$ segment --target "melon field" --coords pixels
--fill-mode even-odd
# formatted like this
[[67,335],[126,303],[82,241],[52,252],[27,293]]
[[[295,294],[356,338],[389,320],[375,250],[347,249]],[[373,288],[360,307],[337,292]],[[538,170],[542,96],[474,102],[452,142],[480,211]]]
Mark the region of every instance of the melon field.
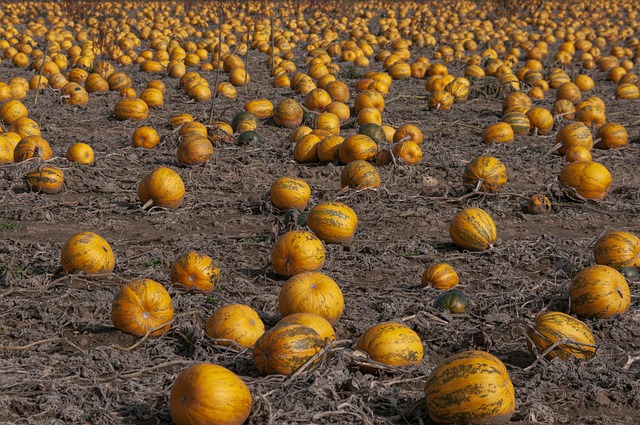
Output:
[[[0,418],[2,424],[463,424],[468,423],[639,424],[640,416],[640,4],[632,0],[525,2],[496,1],[414,2],[339,1],[101,2],[63,0],[59,2],[5,2],[0,9]],[[221,368],[195,368],[204,362]]]

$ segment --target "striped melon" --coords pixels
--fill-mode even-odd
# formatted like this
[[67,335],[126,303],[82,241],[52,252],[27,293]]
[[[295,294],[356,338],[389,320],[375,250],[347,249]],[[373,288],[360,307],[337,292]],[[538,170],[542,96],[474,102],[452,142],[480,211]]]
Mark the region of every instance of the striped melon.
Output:
[[640,266],[640,238],[634,234],[623,231],[612,231],[601,237],[596,244],[594,250],[594,256],[596,264],[606,265],[619,270],[621,268],[625,266]]
[[359,339],[357,344],[357,348],[366,352],[372,360],[391,366],[405,366],[413,364],[418,364],[422,361],[424,349],[419,335],[409,327],[401,323],[385,322],[376,325],[368,329]]
[[266,332],[256,341],[253,351],[253,357],[255,365],[261,375],[279,374],[284,375],[291,375],[314,356],[323,347],[325,343],[315,330],[303,325],[292,324],[274,327]]
[[582,270],[572,279],[569,289],[571,304],[571,311],[580,317],[595,318],[606,318],[626,312],[630,305],[630,290],[625,278],[614,268],[604,265],[593,265]]
[[502,191],[507,182],[507,171],[505,166],[499,159],[489,156],[482,155],[477,157],[467,165],[463,174],[463,186],[473,188],[483,192],[497,193]]
[[307,219],[307,225],[317,237],[327,243],[350,243],[354,236],[358,220],[355,212],[348,206],[339,202],[322,202],[311,209]]
[[525,112],[532,107],[532,101],[530,97],[526,93],[520,92],[513,92],[508,95],[505,99],[502,104],[502,108],[503,112],[515,106],[522,106]]
[[301,312],[302,313],[294,313],[286,316],[279,320],[276,325],[277,326],[289,325],[294,324],[306,326],[316,331],[324,341],[334,341],[336,337],[335,331],[331,323],[323,317],[317,314]]
[[459,278],[457,273],[451,265],[444,263],[436,263],[428,267],[423,273],[421,277],[421,282],[423,287],[426,287],[430,285],[439,290],[448,290],[459,283]]
[[504,122],[499,122],[489,126],[483,131],[482,135],[482,139],[485,144],[498,143],[512,143],[514,140],[514,132],[512,128],[508,123]]
[[529,330],[528,335],[531,340],[535,345],[541,354],[548,349],[554,344],[563,340],[568,341],[559,345],[546,354],[546,359],[552,359],[557,357],[563,360],[567,360],[573,357],[580,359],[591,359],[595,354],[596,349],[595,344],[595,340],[588,326],[581,321],[569,315],[559,312],[545,312],[538,314],[535,320],[535,326]]
[[425,390],[426,402],[429,415],[436,424],[503,424],[508,422],[515,410],[515,400],[514,389],[505,366],[499,359],[488,353],[481,351],[467,351],[452,356],[432,371],[426,383]]
[[593,138],[590,129],[582,122],[577,121],[568,124],[559,130],[556,135],[556,142],[561,145],[558,151],[561,155],[565,155],[570,148],[578,146],[586,148],[587,150],[591,150],[593,146]]
[[41,137],[36,135],[33,135],[22,138],[15,146],[13,156],[15,162],[21,162],[28,159],[40,157],[44,161],[50,160],[53,156],[53,153],[49,143]]
[[450,223],[449,228],[449,233],[454,243],[460,248],[475,251],[482,251],[492,247],[497,239],[497,233],[495,225],[490,215],[480,208],[466,208],[455,216]]
[[530,123],[529,119],[525,113],[517,112],[511,112],[504,115],[501,121],[505,122],[511,126],[515,135],[525,135],[529,133],[530,129]]
[[439,296],[433,301],[433,306],[439,310],[453,314],[463,314],[465,313],[469,303],[468,297],[461,291],[457,289],[450,289]]
[[50,194],[54,194],[60,192],[62,189],[64,181],[64,173],[59,167],[44,165],[46,166],[37,167],[30,171],[26,176],[27,186],[32,190]]
[[380,186],[381,182],[379,174],[374,166],[367,162],[362,160],[357,160],[351,162],[344,167],[341,173],[340,181],[341,187],[348,187],[356,189],[375,188]]

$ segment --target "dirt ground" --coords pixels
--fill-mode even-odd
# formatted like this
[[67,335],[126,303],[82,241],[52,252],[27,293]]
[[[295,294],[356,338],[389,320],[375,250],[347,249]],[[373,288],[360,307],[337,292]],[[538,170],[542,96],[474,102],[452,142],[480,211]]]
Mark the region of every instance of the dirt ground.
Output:
[[[640,234],[640,103],[614,99],[614,84],[595,71],[596,91],[607,105],[607,119],[627,125],[632,143],[621,151],[593,151],[594,160],[606,165],[614,177],[611,191],[603,203],[579,203],[562,196],[556,179],[565,159],[548,151],[556,136],[519,136],[513,145],[485,146],[479,135],[488,124],[499,121],[502,96],[487,96],[492,78],[476,82],[469,100],[448,113],[427,110],[422,80],[393,82],[382,119],[390,125],[417,124],[425,134],[423,162],[416,166],[396,165],[378,168],[384,185],[378,190],[340,192],[340,165],[298,165],[291,156],[290,131],[263,122],[258,129],[263,141],[258,145],[218,144],[214,160],[204,166],[183,167],[175,159],[178,135],[168,124],[169,116],[188,112],[202,122],[208,121],[209,104],[190,102],[175,80],[163,74],[143,74],[135,67],[125,69],[139,92],[150,79],[162,79],[168,87],[163,108],[154,109],[145,124],[158,129],[163,141],[149,151],[130,147],[131,132],[141,124],[117,121],[111,116],[118,93],[92,94],[86,109],[61,104],[56,90],[43,91],[35,108],[33,90],[24,101],[57,156],[51,162],[65,170],[66,188],[56,196],[26,191],[23,177],[36,163],[0,165],[0,423],[169,424],[168,393],[177,374],[191,364],[206,361],[226,366],[241,376],[251,389],[254,401],[249,424],[430,424],[426,411],[411,408],[422,397],[425,379],[436,365],[451,354],[470,349],[486,350],[504,360],[515,387],[517,405],[513,423],[578,424],[640,424],[640,361],[632,361],[640,355],[640,283],[631,283],[632,305],[627,314],[607,320],[586,320],[598,341],[597,357],[587,362],[538,361],[527,349],[524,326],[544,309],[568,312],[568,285],[574,273],[593,263],[592,247],[599,236],[610,230],[626,230]],[[250,350],[236,352],[212,344],[202,326],[214,309],[227,303],[245,303],[256,309],[269,327],[278,320],[277,297],[284,280],[275,276],[270,265],[271,248],[284,226],[283,214],[273,210],[266,195],[272,182],[279,176],[303,177],[313,188],[309,207],[326,200],[341,200],[356,210],[359,220],[356,236],[349,246],[326,245],[327,261],[322,271],[337,281],[345,295],[345,313],[335,327],[338,339],[321,366],[294,377],[259,377]],[[155,279],[169,288],[178,317],[165,335],[141,341],[114,329],[110,320],[111,300],[122,283],[140,277]],[[363,374],[354,341],[371,325],[390,320],[402,321],[420,334],[426,355],[420,366]],[[67,275],[60,272],[60,248],[71,235],[82,230],[96,231],[109,241],[118,259],[113,275]],[[447,234],[448,222],[463,206],[482,206],[496,221],[500,242],[491,252],[473,253],[458,251]],[[209,295],[182,292],[170,286],[169,265],[178,255],[193,249],[204,251],[218,262],[224,276],[216,291]],[[184,204],[177,211],[142,211],[135,190],[142,177],[160,164],[178,170],[188,190]],[[471,298],[470,313],[464,317],[450,317],[431,306],[439,291],[420,286],[420,274],[433,262],[449,262],[459,272],[461,289]],[[492,154],[506,164],[510,178],[504,193],[456,200],[465,193],[461,181],[465,165],[479,154]],[[293,94],[290,90],[271,88],[263,54],[252,52],[248,58],[252,82],[236,101],[217,99],[214,116],[229,121],[250,98],[266,97],[274,103]],[[63,159],[67,147],[80,140],[92,145],[97,156],[93,166],[76,167]],[[535,192],[545,193],[553,202],[552,214],[539,216],[526,213],[526,199]],[[1,62],[0,80],[34,75]],[[342,62],[343,78],[353,89],[355,80],[348,64]],[[462,76],[463,62],[448,65],[452,74]],[[540,105],[549,108],[555,98],[552,89]],[[356,132],[356,125],[343,126],[342,136]],[[414,55],[434,53],[430,50],[413,50]],[[215,72],[204,75],[213,86]]]

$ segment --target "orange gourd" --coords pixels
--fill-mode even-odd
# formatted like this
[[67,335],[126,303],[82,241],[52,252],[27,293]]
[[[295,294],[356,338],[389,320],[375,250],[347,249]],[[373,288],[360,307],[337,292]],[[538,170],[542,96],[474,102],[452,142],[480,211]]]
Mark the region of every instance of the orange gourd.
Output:
[[32,135],[21,139],[16,145],[14,149],[13,156],[15,162],[21,162],[29,159],[38,157],[45,161],[49,160],[53,157],[53,153],[48,142],[40,136]]
[[603,200],[609,192],[612,178],[610,173],[606,167],[596,162],[570,162],[560,172],[559,180],[562,187],[569,191],[573,191],[583,198],[593,200]]
[[156,146],[160,141],[160,137],[155,129],[147,126],[143,126],[136,129],[133,134],[132,139],[132,146],[137,147],[141,147],[146,149],[150,149]]
[[512,143],[514,140],[514,133],[513,129],[509,123],[503,122],[499,122],[489,126],[483,131],[482,135],[482,139],[485,144],[496,143]]
[[92,148],[87,144],[82,142],[78,142],[70,146],[67,151],[65,157],[69,161],[74,162],[83,165],[88,165],[94,162],[94,152]]
[[147,103],[141,99],[137,98],[121,98],[116,104],[114,110],[114,115],[117,120],[127,120],[140,121],[147,118],[149,112]]
[[204,137],[207,137],[207,127],[203,124],[199,122],[193,121],[185,122],[179,127],[178,134],[181,136],[186,136],[193,133],[197,134]]
[[530,121],[531,129],[537,131],[538,134],[546,134],[550,133],[553,129],[554,120],[552,114],[546,108],[537,107],[525,112]]
[[410,141],[417,144],[421,144],[423,140],[423,135],[420,129],[416,126],[412,124],[404,124],[398,127],[393,136],[393,142],[398,143],[406,141]]
[[408,165],[416,165],[422,161],[423,153],[419,145],[412,141],[403,141],[405,142],[395,143],[393,146],[391,151],[395,157],[403,162]]
[[617,86],[615,91],[615,95],[617,99],[632,100],[636,100],[640,98],[640,88],[636,84],[628,83],[622,83]]
[[454,100],[453,96],[448,92],[444,90],[436,90],[428,97],[427,104],[429,109],[433,110],[446,111],[450,111]]
[[22,117],[16,121],[9,127],[9,131],[18,134],[22,138],[34,135],[39,136],[41,135],[41,131],[38,123],[34,120],[28,117]]
[[109,84],[101,75],[96,73],[92,73],[87,76],[84,83],[85,89],[88,93],[99,92],[105,92],[109,90]]
[[342,292],[340,288],[334,280],[324,274],[316,272],[307,272],[297,274],[288,279],[282,287],[279,296],[279,311],[282,316],[287,316],[296,313],[314,313],[324,318],[333,325],[337,322],[343,313],[344,305],[344,300]]
[[305,107],[312,111],[319,112],[323,112],[327,106],[333,101],[330,95],[324,90],[320,88],[315,88],[306,94],[305,101]]
[[326,243],[350,243],[354,236],[358,221],[355,211],[345,204],[338,202],[322,202],[311,209],[307,217],[307,225],[312,232],[320,239]]
[[463,186],[484,192],[495,193],[502,191],[507,182],[507,171],[505,166],[499,159],[489,156],[481,155],[473,160],[467,165],[463,174]]
[[61,264],[64,271],[68,273],[86,272],[92,274],[99,274],[112,272],[115,266],[115,256],[108,242],[96,233],[90,232],[81,232],[69,238],[62,248],[61,253]]
[[28,111],[24,104],[18,100],[14,99],[13,100],[9,100],[2,104],[0,108],[0,119],[6,124],[10,125],[12,124],[21,118],[27,117]]
[[565,156],[565,160],[568,162],[591,162],[593,159],[590,150],[584,147],[580,146],[573,146],[566,151]]
[[350,100],[350,92],[348,86],[344,82],[336,80],[328,83],[324,88],[330,96],[333,101],[337,102],[348,103]]
[[76,83],[71,82],[63,86],[61,90],[61,98],[62,102],[68,104],[76,106],[77,105],[85,105],[89,102],[89,97],[87,91],[83,87]]
[[255,99],[251,100],[244,105],[244,109],[248,112],[254,115],[259,118],[268,118],[273,114],[274,110],[274,105],[267,99]]
[[274,374],[291,375],[316,355],[324,347],[325,342],[314,329],[302,325],[293,324],[277,326],[267,331],[256,341],[253,351],[253,357],[255,365],[261,375],[270,375]]
[[604,108],[598,105],[592,103],[590,104],[588,103],[581,107],[580,106],[583,102],[576,107],[575,120],[582,122],[589,127],[593,126],[598,128],[605,123],[606,119],[605,112]]
[[269,192],[271,201],[274,207],[278,208],[280,210],[287,210],[292,209],[303,210],[306,208],[311,192],[309,185],[304,180],[287,177],[279,177],[272,185]]
[[290,128],[297,127],[301,124],[304,116],[304,112],[300,104],[295,99],[284,99],[277,104],[273,114],[273,120],[278,127]]
[[358,125],[362,126],[368,123],[376,124],[378,126],[382,124],[382,117],[379,111],[375,108],[371,107],[367,107],[360,110],[357,114],[356,120]]
[[621,124],[613,122],[604,123],[598,130],[597,135],[598,140],[595,147],[601,149],[618,149],[627,146],[629,142],[629,137],[626,128]]
[[313,133],[308,133],[310,134],[305,135],[298,139],[294,147],[293,152],[294,159],[299,163],[315,163],[319,161],[319,158],[317,152],[318,146],[322,139],[317,135]]
[[272,264],[276,273],[282,276],[289,277],[301,273],[311,271],[318,271],[323,267],[325,260],[325,251],[321,241],[316,236],[309,232],[305,231],[294,230],[286,233],[278,238],[272,250]]
[[560,119],[568,121],[571,121],[575,119],[575,113],[576,109],[573,103],[565,99],[559,99],[554,102],[553,107],[553,114],[556,119]]
[[520,107],[523,109],[521,112],[525,113],[531,108],[532,104],[531,98],[522,92],[515,92],[509,94],[505,99],[502,104],[502,109],[505,114],[507,110],[516,106]]
[[369,137],[363,134],[356,134],[349,137],[342,142],[339,147],[338,152],[339,159],[344,165],[354,161],[359,160],[367,161],[373,159],[378,152],[378,145]]
[[121,286],[112,303],[111,319],[115,327],[123,332],[138,336],[142,336],[148,333],[153,336],[161,335],[169,329],[174,313],[171,297],[165,288],[158,282],[148,279],[138,279]]
[[378,92],[373,90],[363,90],[355,96],[354,101],[354,109],[357,115],[362,109],[370,107],[377,109],[378,111],[382,113],[384,109],[384,99],[382,95]]
[[207,137],[197,134],[184,136],[177,147],[177,159],[178,163],[186,165],[201,165],[210,161],[214,155],[214,149],[212,144]]
[[376,188],[380,186],[381,182],[380,176],[375,167],[366,161],[360,160],[349,162],[342,170],[340,180],[341,187],[349,187],[355,189]]
[[178,257],[172,264],[170,270],[170,278],[172,283],[177,285],[186,289],[197,289],[206,292],[210,292],[214,290],[216,285],[220,279],[220,270],[210,256],[195,251],[190,251]]
[[625,313],[630,305],[630,290],[625,278],[614,268],[604,265],[594,265],[584,269],[574,276],[569,287],[571,306],[571,311],[580,317],[593,318],[606,318]]
[[149,174],[145,176],[138,186],[138,196],[144,210],[152,206],[170,209],[176,209],[181,205],[185,196],[185,189],[184,184],[180,176],[174,171],[166,167],[159,167]]
[[420,338],[416,332],[404,324],[392,322],[384,322],[376,325],[368,329],[359,339],[357,344],[357,348],[366,352],[372,360],[386,365],[399,367],[410,365],[420,364],[423,358],[424,349]]
[[497,357],[482,351],[464,351],[448,358],[431,372],[425,385],[425,395],[428,414],[435,424],[487,424],[498,425],[508,423],[515,410],[516,403],[514,389],[505,366]]
[[140,93],[140,99],[146,103],[150,107],[159,107],[163,106],[164,100],[162,91],[156,88],[147,88]]
[[221,366],[208,363],[201,363],[192,366],[181,372],[176,379],[171,389],[169,400],[169,409],[172,421],[176,425],[242,425],[250,415],[253,398],[250,391],[246,384],[236,374]]
[[566,82],[561,85],[557,88],[556,95],[557,99],[566,99],[570,101],[574,104],[576,104],[580,102],[582,98],[581,89],[574,83],[570,82]]
[[526,114],[519,112],[513,112],[506,114],[502,117],[502,121],[510,125],[513,131],[514,135],[525,135],[529,133],[530,129],[530,122]]
[[561,155],[565,155],[569,149],[578,146],[583,147],[589,150],[593,147],[593,140],[591,132],[587,126],[583,122],[576,121],[561,128],[556,135],[556,142],[561,145],[558,151]]
[[492,247],[497,239],[497,234],[495,225],[490,215],[480,208],[466,208],[455,216],[449,224],[449,233],[453,241],[458,247],[472,251],[482,251]]
[[344,141],[344,138],[340,136],[328,136],[323,138],[317,146],[317,152],[318,160],[323,163],[335,161],[337,158],[340,144]]
[[327,341],[334,341],[336,338],[335,331],[332,325],[323,317],[317,314],[302,312],[304,313],[294,313],[286,316],[279,320],[276,326],[291,325],[293,324],[306,326],[316,331],[322,340]]
[[[546,354],[546,358],[550,360],[557,357],[563,360],[568,360],[572,357],[588,360],[594,357],[596,349],[595,344],[595,340],[588,326],[581,321],[569,315],[559,312],[544,312],[537,315],[535,319],[535,325],[527,331],[528,336],[540,353],[544,352],[556,343],[560,343],[557,346]],[[566,340],[566,342],[559,342]]]
[[459,278],[455,270],[451,265],[444,263],[436,263],[428,267],[423,273],[421,277],[421,283],[424,288],[430,285],[439,290],[447,290],[459,284]]
[[607,233],[598,240],[594,248],[594,259],[597,264],[609,266],[619,270],[623,267],[628,266],[636,267],[640,266],[640,238],[632,233],[624,231],[613,231]]
[[54,194],[58,193],[62,190],[64,181],[64,173],[60,168],[53,166],[46,165],[39,167],[37,167],[27,173],[26,180],[27,185],[31,190],[49,194]]
[[180,114],[178,114],[173,116],[169,119],[169,123],[175,127],[179,127],[189,122],[194,122],[194,119],[192,115],[184,113]]
[[205,325],[205,330],[208,336],[216,340],[219,345],[230,345],[231,341],[241,347],[252,348],[257,340],[265,331],[265,327],[263,322],[255,311],[251,307],[241,304],[230,304],[221,307],[215,310],[208,319]]

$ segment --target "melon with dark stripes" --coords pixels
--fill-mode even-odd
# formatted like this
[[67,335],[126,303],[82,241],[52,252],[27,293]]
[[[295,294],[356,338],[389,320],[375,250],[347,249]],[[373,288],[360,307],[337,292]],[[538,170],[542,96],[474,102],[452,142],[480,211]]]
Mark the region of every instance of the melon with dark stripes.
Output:
[[315,330],[303,325],[292,324],[274,327],[266,332],[256,341],[253,351],[253,357],[255,365],[261,375],[269,375],[273,374],[290,375],[294,373],[321,350],[325,343]]
[[60,192],[62,189],[64,181],[64,173],[59,167],[45,165],[44,166],[38,167],[30,171],[26,176],[26,181],[28,186],[32,190],[49,194],[54,194]]
[[501,192],[507,183],[507,171],[505,165],[498,159],[494,157],[485,155],[480,155],[473,160],[467,165],[463,174],[463,186],[470,188],[477,189],[478,191],[494,193]]
[[605,265],[594,265],[581,270],[572,280],[569,289],[571,304],[571,311],[580,317],[593,318],[606,318],[625,313],[630,305],[630,290],[625,277],[615,269]]
[[539,353],[543,353],[557,343],[559,344],[544,356],[549,360],[557,357],[563,360],[567,360],[573,357],[580,359],[591,359],[595,354],[596,349],[594,336],[588,326],[578,319],[560,312],[545,312],[538,314],[535,320],[535,326],[529,329],[528,336],[535,345]]
[[515,400],[514,389],[504,364],[497,357],[482,351],[467,351],[452,356],[433,370],[426,382],[425,389],[426,402],[429,415],[436,424],[490,424],[494,425],[507,423],[515,411]]
[[449,228],[450,235],[453,241],[458,247],[472,251],[482,251],[492,247],[497,239],[497,231],[494,223],[490,215],[480,208],[466,208],[455,216],[450,223]]
[[327,243],[350,243],[354,236],[358,221],[355,211],[345,204],[338,202],[322,202],[311,209],[307,219],[307,225],[314,233],[317,237]]
[[420,364],[423,358],[424,352],[423,344],[418,334],[408,326],[401,323],[391,322],[385,322],[376,325],[368,329],[359,339],[357,344],[357,348],[366,352],[370,357],[373,360],[386,365],[400,367],[415,364]]
[[607,265],[614,268],[619,269],[626,266],[640,266],[640,238],[633,233],[622,231],[612,231],[601,237],[597,242],[594,249],[594,257],[597,264]]
[[511,126],[515,135],[525,135],[529,133],[530,129],[530,122],[528,117],[524,113],[518,112],[511,112],[503,116],[502,121],[505,122]]

